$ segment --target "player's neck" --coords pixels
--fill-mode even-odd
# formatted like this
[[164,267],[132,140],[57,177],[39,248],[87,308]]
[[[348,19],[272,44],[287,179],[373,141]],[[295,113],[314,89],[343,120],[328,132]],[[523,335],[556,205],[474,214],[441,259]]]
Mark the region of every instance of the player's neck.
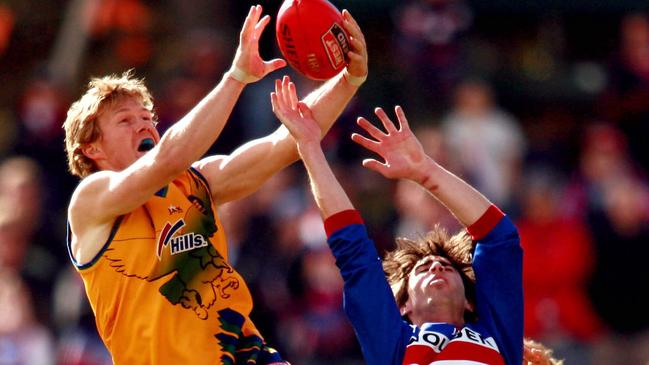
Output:
[[458,328],[464,326],[465,323],[464,318],[464,311],[448,305],[440,304],[436,305],[429,305],[426,309],[416,313],[411,313],[409,317],[414,324],[420,327],[426,323],[448,323]]

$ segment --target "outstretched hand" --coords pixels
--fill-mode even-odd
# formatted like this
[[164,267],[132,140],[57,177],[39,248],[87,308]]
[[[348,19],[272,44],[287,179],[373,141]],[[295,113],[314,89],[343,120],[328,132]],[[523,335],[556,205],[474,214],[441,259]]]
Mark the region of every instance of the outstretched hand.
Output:
[[257,5],[251,7],[240,32],[240,40],[233,63],[232,72],[236,73],[235,79],[245,83],[254,82],[264,77],[269,73],[285,66],[287,61],[281,59],[275,59],[268,61],[264,61],[259,54],[259,41],[264,30],[270,21],[270,16],[267,15],[261,18],[263,9],[261,5]]
[[343,26],[349,37],[350,45],[350,49],[347,55],[349,62],[347,70],[351,76],[358,78],[363,78],[367,76],[368,72],[368,56],[366,42],[360,27],[348,10],[342,10]]
[[360,116],[357,120],[357,124],[367,132],[373,139],[365,137],[356,133],[352,134],[352,140],[367,149],[381,156],[384,162],[380,162],[374,159],[363,159],[363,166],[379,173],[388,178],[395,179],[408,179],[420,183],[424,180],[425,165],[429,160],[420,143],[411,130],[403,110],[400,106],[395,106],[395,112],[400,125],[398,130],[382,108],[376,108],[375,113],[382,123],[386,133],[373,125],[366,119]]
[[321,135],[321,128],[314,118],[311,109],[303,102],[298,100],[295,84],[290,79],[288,76],[284,76],[282,80],[275,80],[275,91],[271,93],[271,99],[272,109],[275,114],[282,123],[289,131],[295,140],[299,148],[303,145],[310,143],[320,143]]

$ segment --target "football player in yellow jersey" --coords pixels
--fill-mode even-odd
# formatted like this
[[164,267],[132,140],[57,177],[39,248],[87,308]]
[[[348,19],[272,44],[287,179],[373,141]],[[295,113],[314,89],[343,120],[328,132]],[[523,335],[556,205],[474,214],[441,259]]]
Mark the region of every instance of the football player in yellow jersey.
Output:
[[[215,212],[218,205],[250,194],[275,173],[298,159],[295,143],[284,126],[267,136],[248,142],[227,156],[212,156],[199,160],[218,137],[245,85],[258,80],[287,64],[282,59],[263,61],[258,52],[259,39],[270,18],[262,15],[262,6],[252,6],[242,28],[239,45],[231,67],[216,87],[187,114],[162,136],[157,132],[152,98],[144,83],[128,73],[93,79],[84,95],[70,107],[64,126],[70,171],[82,179],[72,196],[68,211],[69,224],[68,245],[70,256],[84,282],[100,334],[112,355],[115,364],[286,364],[267,344],[248,318],[253,304],[244,281],[229,264],[224,233]],[[367,75],[367,52],[362,32],[349,13],[343,10],[344,27],[350,35],[349,65],[343,72],[325,83],[304,99],[325,132],[330,128]],[[288,87],[290,80],[286,77],[275,84],[276,89]]]

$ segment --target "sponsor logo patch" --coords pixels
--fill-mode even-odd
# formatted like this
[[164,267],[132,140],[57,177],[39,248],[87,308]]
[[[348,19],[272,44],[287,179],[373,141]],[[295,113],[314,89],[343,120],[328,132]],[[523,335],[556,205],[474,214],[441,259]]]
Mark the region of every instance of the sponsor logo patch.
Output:
[[335,22],[330,29],[321,37],[322,43],[326,51],[329,60],[332,67],[335,69],[341,68],[345,62],[345,56],[349,50],[348,40],[342,27]]
[[180,219],[176,223],[172,225],[168,222],[165,225],[158,240],[156,253],[159,260],[162,258],[162,250],[169,245],[171,255],[173,255],[191,250],[196,248],[208,246],[208,240],[203,237],[202,235],[191,232],[184,234],[174,236],[185,224],[184,220]]

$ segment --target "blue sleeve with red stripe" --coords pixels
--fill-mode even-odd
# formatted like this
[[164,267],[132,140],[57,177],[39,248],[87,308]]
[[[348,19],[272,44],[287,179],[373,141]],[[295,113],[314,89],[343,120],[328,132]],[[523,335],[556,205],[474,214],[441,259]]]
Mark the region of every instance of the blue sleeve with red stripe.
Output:
[[325,227],[328,237],[328,241],[344,281],[344,309],[353,326],[360,344],[366,363],[372,365],[394,365],[401,364],[407,344],[412,333],[412,328],[402,319],[383,271],[380,259],[372,241],[368,237],[361,217],[356,210],[348,210],[334,215],[325,221]]
[[473,266],[476,277],[476,299],[478,320],[493,336],[507,365],[520,365],[522,361],[523,339],[523,297],[522,274],[522,250],[517,230],[509,218],[502,213],[498,208],[492,205],[479,220],[467,229],[477,243],[473,260]]

